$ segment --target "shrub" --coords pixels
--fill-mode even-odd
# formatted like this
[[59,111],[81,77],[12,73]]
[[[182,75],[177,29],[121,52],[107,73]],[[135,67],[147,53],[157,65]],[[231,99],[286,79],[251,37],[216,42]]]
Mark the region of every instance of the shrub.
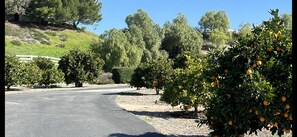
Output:
[[61,57],[61,59],[59,62],[59,66],[58,68],[63,72],[65,76],[65,80],[66,84],[75,83],[75,87],[82,87],[84,82],[94,82],[100,75],[104,62],[101,58],[95,57],[93,53],[87,53],[77,49],[76,50],[72,50],[67,54]]
[[97,84],[114,84],[115,83],[112,78],[112,73],[101,73],[101,74],[98,79],[96,83]]
[[33,64],[34,63],[42,70],[48,70],[52,68],[53,68],[54,64],[55,65],[49,58],[37,57],[38,58],[33,58],[32,62],[33,60]]
[[42,79],[40,80],[40,84],[45,84],[47,86],[54,83],[59,83],[63,81],[64,74],[59,70],[57,68],[53,62],[48,58],[47,58],[38,57],[33,59],[33,63],[41,69],[42,73]]
[[116,84],[121,83],[129,83],[131,78],[132,73],[133,75],[134,68],[128,67],[114,67],[112,70],[112,78]]
[[208,86],[203,75],[204,68],[206,63],[201,59],[194,60],[189,56],[185,56],[187,61],[185,62],[186,66],[185,65],[183,70],[179,68],[174,70],[166,84],[164,92],[161,97],[161,100],[164,101],[172,106],[176,106],[180,104],[182,104],[184,107],[186,111],[192,107],[196,108],[195,109],[195,114],[198,115],[198,106],[202,104],[205,108],[206,107],[206,103],[211,97],[211,95],[207,88]]
[[45,34],[35,29],[31,28],[30,30],[31,32],[31,36],[32,34],[33,38],[39,41],[45,41],[43,39],[47,40],[48,42],[50,40]]
[[[169,78],[170,74],[172,71],[172,65],[171,67],[172,62],[166,59],[160,58],[157,60],[156,60],[143,64],[142,63],[139,67],[141,68],[137,68],[132,76],[131,81],[131,86],[135,86],[137,87],[144,86],[147,88],[152,88],[156,90],[156,94],[159,94],[159,90],[163,89],[164,86],[166,82]],[[141,80],[140,79],[142,80],[138,82],[137,80]],[[139,73],[139,72],[143,72],[144,73]]]
[[207,73],[212,86],[210,90],[214,93],[214,97],[210,100],[206,114],[207,118],[206,122],[213,131],[210,135],[229,136],[236,136],[244,134],[248,132],[253,133],[263,128],[267,128],[274,134],[282,135],[286,132],[290,132],[292,128],[292,52],[292,43],[291,32],[284,28],[283,21],[278,15],[278,10],[272,10],[271,13],[274,17],[269,20],[254,28],[251,35],[240,39],[238,44],[226,51],[218,51],[210,53],[209,63],[210,65]]
[[61,44],[57,44],[56,47],[61,48],[65,48],[65,44],[59,43]]
[[64,42],[65,41],[67,41],[67,37],[68,39],[67,35],[61,35],[60,34],[59,39]]
[[58,34],[56,32],[52,31],[46,31],[45,33],[52,36],[56,36]]
[[42,80],[42,70],[33,62],[29,62],[25,63],[21,63],[21,67],[20,70],[21,68],[20,76],[22,79],[22,84],[25,84],[30,87],[34,86],[35,84],[39,84]]
[[7,90],[10,90],[10,87],[14,85],[18,85],[22,83],[22,80],[20,76],[20,71],[21,73],[20,67],[21,69],[20,64],[20,62],[18,58],[14,55],[5,55],[5,85],[7,88]]
[[23,45],[22,44],[22,42],[18,40],[13,40],[12,39],[11,44],[19,46]]

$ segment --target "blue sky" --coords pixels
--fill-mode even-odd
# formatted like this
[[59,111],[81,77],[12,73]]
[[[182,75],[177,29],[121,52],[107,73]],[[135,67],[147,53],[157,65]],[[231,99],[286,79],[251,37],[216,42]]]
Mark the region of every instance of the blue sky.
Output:
[[[288,0],[98,0],[102,2],[102,7],[101,11],[103,19],[99,23],[95,30],[93,25],[87,25],[86,29],[97,34],[102,34],[106,30],[114,28],[119,29],[126,28],[125,18],[129,15],[134,14],[138,9],[142,9],[147,12],[150,17],[153,21],[161,26],[167,21],[172,21],[178,14],[180,12],[184,14],[187,17],[189,25],[194,27],[198,27],[198,23],[201,17],[208,11],[213,10],[217,11],[220,10],[224,10],[227,14],[229,19],[230,25],[230,29],[238,29],[240,24],[244,22],[259,24],[264,20],[268,20],[271,16],[268,12],[270,9],[274,9],[278,8],[280,10],[280,14],[287,13],[292,13],[292,1]],[[79,27],[83,27],[80,24]]]

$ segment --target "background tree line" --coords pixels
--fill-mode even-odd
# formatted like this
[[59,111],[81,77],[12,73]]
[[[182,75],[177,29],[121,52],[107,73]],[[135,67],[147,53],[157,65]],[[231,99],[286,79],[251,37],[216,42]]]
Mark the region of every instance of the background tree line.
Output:
[[5,0],[5,16],[14,15],[15,21],[18,21],[20,15],[28,17],[30,22],[39,24],[40,25],[46,25],[50,24],[53,25],[72,24],[75,29],[79,23],[84,24],[92,24],[97,23],[102,20],[102,16],[101,11],[102,3],[96,0]]

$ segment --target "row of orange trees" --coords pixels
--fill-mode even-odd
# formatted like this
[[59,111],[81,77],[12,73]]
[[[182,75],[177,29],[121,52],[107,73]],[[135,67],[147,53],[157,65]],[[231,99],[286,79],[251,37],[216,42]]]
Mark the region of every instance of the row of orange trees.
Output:
[[[205,109],[207,120],[200,120],[199,124],[207,124],[212,131],[211,136],[225,136],[229,137],[242,135],[246,133],[255,133],[264,128],[269,129],[274,134],[282,135],[286,132],[290,132],[292,125],[292,43],[291,30],[285,28],[284,21],[278,14],[278,10],[271,10],[272,18],[253,28],[252,34],[240,38],[236,44],[225,50],[212,50],[206,58],[195,59],[188,55],[184,55],[184,66],[175,68],[163,67],[154,67],[156,71],[151,71],[150,65],[145,65],[137,69],[132,77],[131,84],[138,87],[146,86],[146,87],[159,89],[164,88],[164,92],[160,99],[174,106],[181,104],[186,108],[194,107],[197,112],[197,105],[203,105]],[[164,61],[161,63],[156,62],[154,66],[164,66]],[[155,79],[149,79],[151,74]]]

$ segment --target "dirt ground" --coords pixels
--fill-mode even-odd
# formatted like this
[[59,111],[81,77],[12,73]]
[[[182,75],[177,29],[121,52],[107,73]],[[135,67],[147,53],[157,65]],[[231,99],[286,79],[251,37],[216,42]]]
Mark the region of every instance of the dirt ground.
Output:
[[[166,135],[188,137],[204,137],[209,136],[209,134],[212,130],[208,128],[205,124],[200,127],[196,126],[198,125],[194,118],[176,117],[177,112],[182,112],[180,106],[172,107],[172,106],[160,101],[160,95],[155,95],[155,90],[141,89],[134,92],[127,92],[119,94],[116,100],[117,104],[121,107],[130,112],[134,114],[154,127],[161,133]],[[258,135],[253,134],[249,135],[244,135],[244,137],[272,137],[270,131],[264,129],[264,130],[258,132]],[[285,137],[289,137],[293,135],[290,133],[285,135]],[[197,110],[204,110],[201,107]]]

